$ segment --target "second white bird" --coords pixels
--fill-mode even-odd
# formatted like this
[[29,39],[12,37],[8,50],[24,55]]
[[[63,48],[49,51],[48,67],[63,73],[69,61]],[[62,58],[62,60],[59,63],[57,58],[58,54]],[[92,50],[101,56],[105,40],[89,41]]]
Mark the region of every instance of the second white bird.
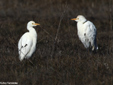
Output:
[[80,15],[78,15],[77,18],[74,18],[70,20],[75,20],[77,22],[77,26],[78,36],[81,41],[83,44],[85,48],[91,48],[92,50],[93,51],[98,49],[96,41],[96,34],[97,36],[96,28],[93,23],[87,20],[84,16]]

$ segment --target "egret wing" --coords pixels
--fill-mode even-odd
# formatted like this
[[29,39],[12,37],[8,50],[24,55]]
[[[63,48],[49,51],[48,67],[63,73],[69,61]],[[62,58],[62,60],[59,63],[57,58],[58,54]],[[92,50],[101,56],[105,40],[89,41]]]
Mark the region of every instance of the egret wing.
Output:
[[20,39],[18,45],[19,53],[20,57],[19,55],[20,60],[24,60],[22,59],[25,58],[30,51],[31,47],[32,47],[33,41],[29,34],[27,33],[23,35]]

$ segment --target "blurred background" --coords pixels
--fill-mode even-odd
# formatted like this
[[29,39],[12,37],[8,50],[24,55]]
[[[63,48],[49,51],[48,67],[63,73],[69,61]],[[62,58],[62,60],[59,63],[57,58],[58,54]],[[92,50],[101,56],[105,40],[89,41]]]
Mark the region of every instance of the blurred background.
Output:
[[[19,85],[113,85],[113,1],[111,0],[55,0],[0,0],[0,82],[18,82]],[[85,16],[86,18],[94,23],[97,29],[97,41],[99,48],[98,52],[94,53],[88,52],[78,38],[77,33],[77,29],[76,22],[69,20],[75,17],[80,14]],[[32,65],[28,60],[24,60],[20,63],[18,56],[18,50],[17,46],[20,38],[26,31],[27,33],[26,25],[30,20],[34,20],[36,22],[40,23],[41,25],[35,28],[37,32],[38,36],[37,47],[36,51],[30,59],[33,63]]]

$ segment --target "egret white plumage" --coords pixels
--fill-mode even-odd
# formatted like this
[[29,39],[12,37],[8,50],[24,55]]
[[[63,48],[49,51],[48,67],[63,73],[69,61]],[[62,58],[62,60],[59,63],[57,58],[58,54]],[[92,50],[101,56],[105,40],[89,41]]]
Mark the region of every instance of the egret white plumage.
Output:
[[77,18],[74,18],[70,20],[75,20],[77,23],[77,33],[79,38],[83,44],[85,48],[90,48],[93,50],[91,51],[98,50],[98,47],[96,41],[96,37],[97,33],[95,25],[91,22],[86,19],[83,15],[78,15]]
[[24,58],[28,58],[26,59],[30,58],[36,49],[37,37],[37,33],[36,31],[33,27],[41,24],[36,23],[33,21],[29,21],[27,24],[27,29],[29,32],[24,33],[20,39],[18,43],[18,46],[19,58],[21,62]]

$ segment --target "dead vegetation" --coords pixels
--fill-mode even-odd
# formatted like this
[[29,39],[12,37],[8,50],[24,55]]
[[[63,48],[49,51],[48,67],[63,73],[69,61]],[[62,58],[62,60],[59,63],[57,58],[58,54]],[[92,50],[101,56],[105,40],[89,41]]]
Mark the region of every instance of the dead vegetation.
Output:
[[[112,28],[113,14],[112,10],[113,8],[113,4],[112,0],[92,0],[94,1],[88,0],[86,4],[86,0],[48,0],[50,1],[44,0],[16,0],[11,1],[9,0],[1,0],[0,3],[0,70],[0,82],[18,82],[19,85],[112,85],[113,83],[113,32]],[[87,52],[79,40],[77,35],[76,22],[71,21],[70,19],[77,16],[79,14],[84,15],[87,19],[91,21],[96,25],[97,31],[97,40],[99,48],[99,51],[95,54]],[[18,56],[18,52],[17,47],[18,41],[22,34],[27,31],[26,27],[27,21],[34,20],[42,25],[37,27],[36,28],[38,34],[38,38],[37,49],[33,56],[29,59],[34,63],[34,66],[30,64],[28,60],[19,61]]]

